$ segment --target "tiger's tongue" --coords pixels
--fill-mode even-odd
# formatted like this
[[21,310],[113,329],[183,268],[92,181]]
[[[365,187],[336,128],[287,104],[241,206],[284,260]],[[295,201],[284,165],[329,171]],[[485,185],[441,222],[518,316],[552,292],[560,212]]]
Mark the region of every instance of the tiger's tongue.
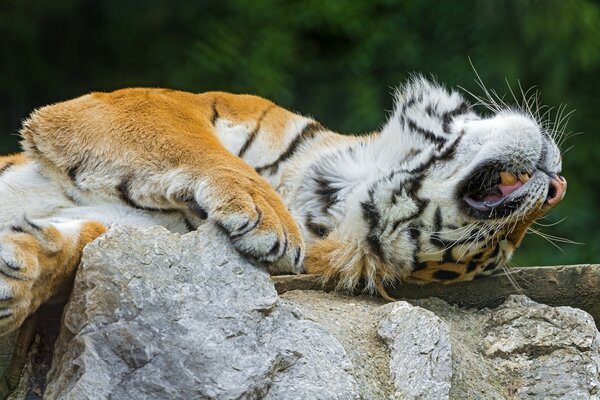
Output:
[[489,194],[485,196],[482,200],[485,202],[495,202],[500,200],[515,191],[524,184],[518,180],[515,184],[511,185],[499,184],[497,187],[501,193],[501,196],[497,194]]
[[509,185],[499,184],[498,187],[501,192],[502,192],[502,196],[505,197],[515,191],[522,186],[524,185],[521,181],[517,181],[514,185]]

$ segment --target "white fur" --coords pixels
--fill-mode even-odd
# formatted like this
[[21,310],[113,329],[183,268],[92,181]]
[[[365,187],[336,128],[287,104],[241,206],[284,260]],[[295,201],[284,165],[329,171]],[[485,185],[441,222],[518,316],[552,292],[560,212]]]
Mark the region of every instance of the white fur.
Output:
[[[259,167],[271,164],[278,159],[278,158],[305,127],[314,120],[301,116],[294,115],[287,123],[282,133],[276,132],[270,132],[266,134],[261,134],[266,128],[262,128],[258,131],[252,144],[244,156],[244,160],[253,167]],[[274,137],[279,137],[279,140],[273,140]]]
[[221,142],[227,149],[229,151],[234,154],[238,154],[247,138],[249,133],[255,128],[249,124],[236,124],[225,119],[220,118],[215,121],[215,130]]
[[161,225],[173,231],[183,233],[187,231],[179,215],[150,212],[133,209],[115,201],[108,203],[99,196],[96,200],[96,204],[82,206],[74,203],[65,196],[60,185],[54,181],[47,178],[43,175],[36,164],[31,163],[12,166],[0,176],[0,192],[2,196],[0,202],[0,216],[2,224],[9,224],[18,216],[23,214],[37,223],[51,222],[64,233],[73,234],[78,231],[80,221],[93,220],[109,225],[114,223],[125,225],[146,226]]

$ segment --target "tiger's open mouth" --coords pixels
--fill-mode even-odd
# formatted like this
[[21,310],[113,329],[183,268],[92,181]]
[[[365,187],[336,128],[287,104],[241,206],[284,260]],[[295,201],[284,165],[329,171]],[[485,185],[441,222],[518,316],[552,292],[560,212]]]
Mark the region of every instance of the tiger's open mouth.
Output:
[[477,213],[475,217],[482,217],[503,216],[517,208],[526,193],[525,187],[533,172],[525,172],[515,173],[507,171],[490,171],[480,170],[472,178],[467,180],[466,185],[462,197],[467,206]]
[[[532,182],[546,182],[550,176],[550,183],[547,187],[546,203],[554,205],[561,200],[566,190],[566,180],[562,177],[538,169],[517,171],[511,171],[507,169],[499,169],[497,165],[477,168],[474,173],[467,177],[460,186],[458,193],[467,214],[477,218],[496,218],[506,216],[519,208],[529,193]],[[534,185],[539,190],[540,185]]]

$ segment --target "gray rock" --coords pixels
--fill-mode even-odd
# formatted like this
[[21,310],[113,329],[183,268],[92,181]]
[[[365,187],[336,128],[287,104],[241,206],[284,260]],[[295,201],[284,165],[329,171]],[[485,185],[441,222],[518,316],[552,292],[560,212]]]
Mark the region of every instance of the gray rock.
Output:
[[485,355],[490,358],[497,370],[511,370],[522,379],[522,383],[516,391],[516,398],[539,399],[561,398],[570,399],[589,399],[597,395],[600,384],[600,360],[599,353],[600,335],[590,315],[583,311],[569,307],[552,307],[536,303],[523,296],[511,296],[505,303],[492,312],[486,335],[482,342],[482,348]]
[[396,395],[401,398],[430,400],[445,399],[449,398],[452,370],[452,361],[449,330],[446,324],[433,313],[422,308],[413,306],[406,302],[400,301],[379,307],[383,315],[378,326],[378,332],[388,345],[390,352],[389,368],[395,384]]
[[498,308],[491,310],[467,310],[452,306],[438,299],[421,300],[414,303],[432,311],[446,322],[450,328],[453,357],[453,374],[450,398],[457,399],[472,398],[491,399],[592,399],[597,397],[600,374],[599,344],[600,335],[590,315],[582,310],[566,307],[552,307],[537,303],[524,296],[512,295]]
[[496,309],[463,309],[436,298],[387,304],[380,300],[361,296],[352,296],[309,290],[295,290],[282,294],[283,298],[300,308],[305,316],[325,326],[342,344],[355,366],[354,371],[362,398],[379,399],[449,398],[458,400],[469,399],[598,399],[597,391],[600,367],[597,329],[592,318],[586,312],[568,307],[551,307],[534,302],[523,296],[512,296]]
[[239,257],[216,228],[207,225],[197,232],[179,236],[157,227],[143,231],[129,228],[116,227],[86,248],[70,301],[65,311],[63,327],[57,343],[45,395],[45,399],[301,399],[358,399],[357,385],[352,375],[352,366],[342,346],[322,326],[303,318],[297,308],[279,300],[268,274]]
[[362,399],[395,399],[396,388],[390,374],[389,363],[389,352],[387,348],[382,342],[377,331],[379,323],[378,307],[386,303],[381,298],[328,293],[321,291],[309,291],[295,290],[280,295],[284,300],[301,309],[304,316],[318,323],[327,329],[344,347],[354,367],[353,373],[357,381]]
[[589,313],[569,307],[552,307],[537,303],[523,296],[513,296],[495,309],[464,309],[434,298],[387,304],[382,299],[309,290],[291,290],[278,297],[268,273],[239,257],[218,230],[208,225],[197,232],[181,236],[156,228],[141,230],[116,227],[86,248],[70,302],[66,309],[45,394],[45,399],[357,399],[597,399],[600,382],[600,335]]

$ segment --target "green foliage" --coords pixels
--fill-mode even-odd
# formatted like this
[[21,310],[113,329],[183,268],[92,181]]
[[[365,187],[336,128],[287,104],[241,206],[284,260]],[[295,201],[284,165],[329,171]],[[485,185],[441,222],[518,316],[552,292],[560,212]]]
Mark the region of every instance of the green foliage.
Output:
[[582,246],[562,245],[564,254],[540,239],[528,238],[516,261],[525,264],[592,263],[600,252],[600,232],[596,225],[600,220],[600,179],[595,169],[600,139],[595,133],[599,120],[595,98],[600,87],[600,6],[591,0],[439,1],[350,0],[308,1],[261,0],[215,1],[81,1],[4,0],[0,6],[1,63],[0,68],[0,152],[17,151],[16,130],[32,108],[94,90],[109,90],[127,86],[162,86],[194,91],[219,90],[260,94],[294,110],[314,116],[332,129],[349,133],[379,129],[392,105],[391,88],[406,79],[411,72],[425,72],[452,86],[459,85],[480,94],[474,82],[475,75],[468,61],[470,57],[487,86],[508,93],[505,78],[515,88],[537,86],[542,92],[542,102],[551,105],[568,104],[568,109],[577,109],[568,128],[586,133],[567,142],[564,147],[576,146],[564,155],[564,173],[570,182],[568,198],[545,222],[565,220],[556,226],[541,228],[546,232],[586,243]]

